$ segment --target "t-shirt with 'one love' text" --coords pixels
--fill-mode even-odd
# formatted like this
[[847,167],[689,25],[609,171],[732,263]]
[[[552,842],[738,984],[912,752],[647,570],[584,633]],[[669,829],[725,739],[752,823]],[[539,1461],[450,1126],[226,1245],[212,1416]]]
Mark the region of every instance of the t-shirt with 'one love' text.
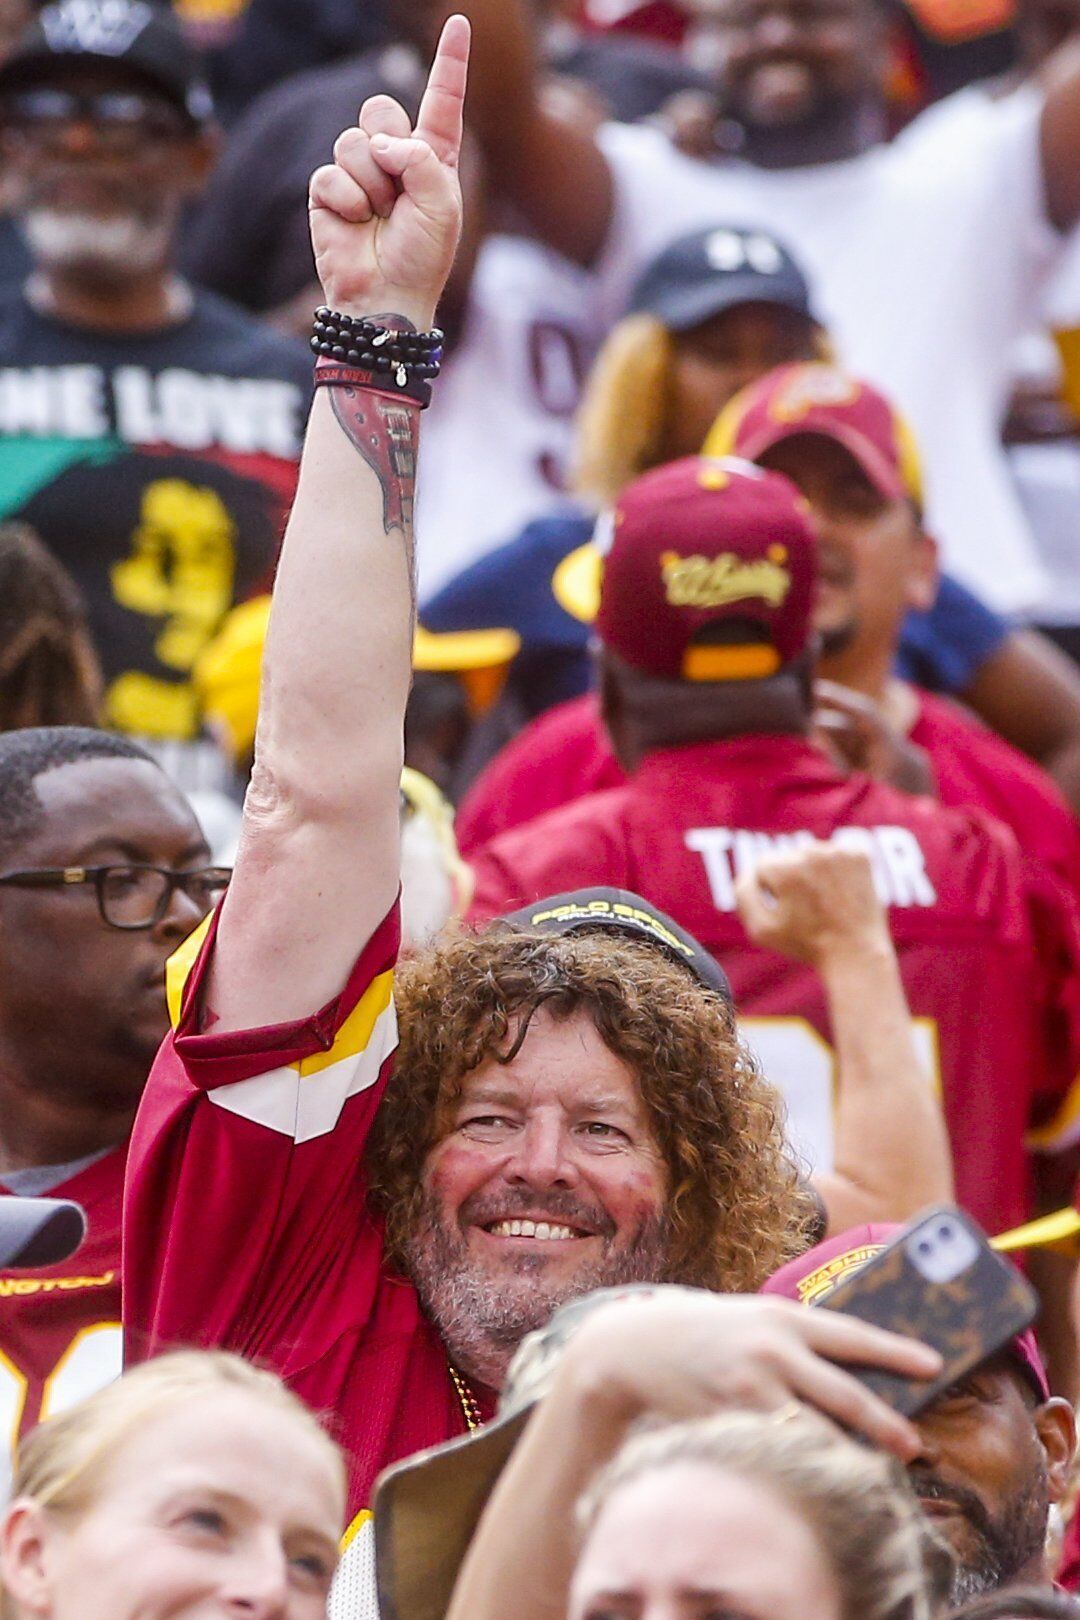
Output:
[[166,328],[146,333],[108,333],[76,327],[36,312],[18,288],[0,296],[0,520],[21,519],[33,528],[71,574],[82,593],[107,682],[105,719],[117,729],[164,741],[191,739],[200,724],[191,679],[192,665],[231,607],[269,582],[295,483],[303,428],[310,399],[311,365],[303,344],[277,335],[215,296],[197,292],[189,316]]

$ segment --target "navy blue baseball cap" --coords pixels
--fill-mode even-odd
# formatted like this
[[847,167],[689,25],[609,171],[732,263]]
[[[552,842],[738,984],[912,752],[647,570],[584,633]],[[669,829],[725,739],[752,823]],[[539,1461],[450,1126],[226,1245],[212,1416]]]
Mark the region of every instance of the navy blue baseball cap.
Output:
[[186,115],[193,126],[200,127],[212,120],[212,98],[199,61],[171,10],[150,0],[59,0],[42,8],[0,69],[0,94],[48,82],[58,66],[73,62],[107,63],[123,67],[132,76],[159,91]]
[[730,983],[718,962],[698,941],[669,916],[637,893],[611,887],[595,886],[548,896],[499,918],[498,922],[529,932],[564,935],[579,932],[617,934],[644,941],[660,949],[663,954],[687,969],[700,983],[734,1006]]
[[820,325],[812,309],[809,285],[796,260],[779,240],[764,230],[725,225],[718,225],[677,238],[647,265],[632,291],[628,313],[652,313],[672,331],[685,331],[741,303],[766,303],[785,307]]

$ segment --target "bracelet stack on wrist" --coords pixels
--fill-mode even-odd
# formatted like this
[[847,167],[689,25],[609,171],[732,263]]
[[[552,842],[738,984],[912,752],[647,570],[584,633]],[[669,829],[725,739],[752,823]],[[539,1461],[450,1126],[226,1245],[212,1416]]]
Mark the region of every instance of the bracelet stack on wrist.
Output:
[[316,310],[311,348],[318,357],[315,382],[347,382],[343,368],[355,371],[354,385],[392,393],[397,391],[425,405],[431,397],[428,380],[439,376],[443,350],[443,333],[437,329],[427,332],[395,330],[365,318],[343,314],[323,306]]

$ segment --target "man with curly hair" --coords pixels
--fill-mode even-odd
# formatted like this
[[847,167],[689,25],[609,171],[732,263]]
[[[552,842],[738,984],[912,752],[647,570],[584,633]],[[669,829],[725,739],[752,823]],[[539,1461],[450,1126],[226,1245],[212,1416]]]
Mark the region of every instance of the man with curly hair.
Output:
[[[175,957],[170,1002],[176,1029],[157,1058],[134,1132],[125,1205],[124,1278],[127,1351],[133,1359],[180,1342],[222,1345],[273,1365],[304,1399],[331,1414],[350,1460],[350,1571],[360,1569],[369,1537],[358,1537],[374,1477],[386,1463],[471,1428],[489,1416],[512,1349],[557,1303],[604,1282],[668,1278],[748,1289],[805,1242],[809,1201],[785,1144],[778,1100],[739,1047],[721,974],[696,943],[634,897],[593,893],[512,920],[483,939],[454,939],[402,966],[396,991],[399,784],[412,633],[410,523],[417,403],[362,370],[322,370],[271,613],[254,773],[233,882],[208,931]],[[453,251],[460,206],[455,177],[468,30],[460,18],[448,25],[414,134],[402,110],[382,99],[369,103],[312,182],[312,231],[328,306],[394,331],[428,328]],[[749,1305],[779,1394],[804,1391],[821,1367],[803,1313]],[[908,1427],[836,1367],[823,1375],[834,1414],[894,1447],[915,1443]],[[917,1368],[907,1347],[862,1325],[835,1347],[836,1358]]]

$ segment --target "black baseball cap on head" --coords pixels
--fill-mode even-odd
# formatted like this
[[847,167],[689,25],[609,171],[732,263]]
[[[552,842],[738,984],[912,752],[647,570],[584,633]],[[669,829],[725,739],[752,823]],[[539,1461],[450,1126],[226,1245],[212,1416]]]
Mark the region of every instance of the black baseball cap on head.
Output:
[[498,921],[517,929],[561,935],[578,932],[613,933],[645,941],[660,948],[667,957],[687,968],[700,983],[733,1006],[731,987],[724,971],[703,946],[674,920],[638,894],[611,887],[591,887],[546,897],[501,917]]
[[819,325],[812,308],[808,283],[795,259],[780,241],[764,230],[720,225],[679,237],[665,248],[643,271],[632,291],[628,313],[652,313],[672,331],[685,331],[740,303],[769,303],[791,309]]
[[43,8],[27,29],[11,56],[0,67],[0,94],[48,81],[54,69],[64,63],[93,61],[123,66],[136,78],[159,90],[199,128],[213,117],[212,98],[197,57],[171,10],[150,0],[60,0]]
[[40,1197],[1,1196],[0,1201],[0,1269],[47,1266],[65,1259],[77,1250],[85,1235],[86,1221],[82,1207],[73,1201]]

